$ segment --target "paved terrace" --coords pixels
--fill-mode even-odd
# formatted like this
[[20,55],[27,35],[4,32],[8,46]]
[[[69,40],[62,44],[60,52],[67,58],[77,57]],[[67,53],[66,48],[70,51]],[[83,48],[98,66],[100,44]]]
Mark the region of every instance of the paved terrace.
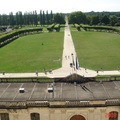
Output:
[[[82,84],[76,84],[78,85],[73,84],[63,83],[55,83],[54,86],[54,91],[53,93],[48,92],[48,87],[49,89],[50,85],[49,83],[1,83],[0,86],[0,101],[30,101],[47,101],[56,100],[58,101],[63,100],[61,101],[68,100],[78,100],[82,101],[82,100],[86,101],[93,100],[101,100],[116,99],[120,99],[120,93],[119,95],[120,89],[120,81],[114,81],[112,82],[105,82],[101,83],[97,82],[90,82]],[[19,93],[19,88],[22,88],[20,87],[24,88],[25,92],[23,93]]]
[[[64,41],[63,50],[62,63],[62,67],[56,70],[53,70],[52,73],[47,72],[47,74],[43,73],[38,73],[38,75],[35,74],[37,73],[6,73],[4,76],[1,72],[0,77],[1,78],[13,78],[30,77],[46,77],[53,78],[60,77],[58,78],[62,77],[65,77],[71,74],[76,73],[80,75],[80,76],[89,77],[94,77],[98,75],[98,74],[101,75],[120,75],[120,71],[117,70],[113,71],[99,71],[97,74],[97,71],[86,69],[79,66],[79,69],[76,69],[76,57],[77,57],[74,46],[72,38],[69,27],[67,20],[66,19],[66,23],[65,27],[66,25],[64,32]],[[73,63],[74,60],[75,66],[71,67],[70,68],[70,63]]]

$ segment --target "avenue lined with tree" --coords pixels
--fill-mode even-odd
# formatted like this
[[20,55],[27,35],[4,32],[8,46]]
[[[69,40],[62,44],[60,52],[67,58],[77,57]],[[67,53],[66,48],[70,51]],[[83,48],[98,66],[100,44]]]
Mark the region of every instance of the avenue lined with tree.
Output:
[[49,25],[53,23],[65,24],[64,15],[61,13],[59,13],[53,14],[52,10],[49,14],[47,10],[45,14],[45,11],[40,10],[40,12],[38,15],[37,11],[29,12],[22,13],[21,11],[17,12],[14,16],[12,12],[9,13],[9,15],[4,14],[0,15],[0,26],[6,26],[10,25],[11,26],[16,26],[14,25],[22,27],[24,25],[31,25],[35,26],[39,25],[43,26],[45,25]]

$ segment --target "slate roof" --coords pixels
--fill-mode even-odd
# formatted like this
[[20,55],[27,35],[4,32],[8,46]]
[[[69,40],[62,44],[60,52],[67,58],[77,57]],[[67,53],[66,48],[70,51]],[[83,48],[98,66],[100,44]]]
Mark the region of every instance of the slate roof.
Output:
[[[83,100],[88,100],[86,101],[95,100],[103,100],[116,99],[120,99],[120,81],[112,81],[110,82],[101,82],[103,83],[97,82],[88,82],[79,84],[69,83],[57,83],[53,84],[49,83],[39,83],[35,82],[27,83],[0,83],[0,102],[5,101],[40,101],[38,100],[43,101],[56,100],[61,101],[59,100],[65,101],[70,100],[68,101],[78,100],[82,101]],[[48,92],[48,88],[54,86],[53,91],[54,92]],[[20,93],[19,90],[20,88],[24,88],[24,93]]]

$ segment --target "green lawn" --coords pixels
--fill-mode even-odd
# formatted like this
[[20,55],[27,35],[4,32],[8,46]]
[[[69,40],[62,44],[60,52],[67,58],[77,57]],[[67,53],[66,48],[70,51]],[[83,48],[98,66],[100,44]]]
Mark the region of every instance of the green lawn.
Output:
[[[4,72],[2,71],[9,72],[34,72],[37,70],[40,72],[44,71],[45,68],[46,70],[55,69],[61,67],[61,60],[63,49],[64,31],[60,31],[62,32],[52,32],[50,33],[46,32],[38,34],[24,36],[19,38],[11,43],[1,48],[0,49],[0,72]],[[118,66],[120,66],[120,54],[119,56],[120,50],[120,35],[111,33],[99,32],[80,32],[76,31],[72,30],[74,31],[71,31],[79,61],[80,66],[83,67],[97,70],[101,70],[101,68],[104,70],[113,70],[118,69]]]
[[1,48],[0,49],[0,72],[4,71],[7,72],[34,72],[37,70],[41,72],[45,69],[47,70],[54,69],[61,67],[61,60],[63,48],[64,32],[55,32],[47,33],[49,32],[45,32],[43,33],[37,34],[24,36],[19,38],[11,43]]
[[87,68],[98,70],[101,70],[101,67],[104,70],[113,70],[118,69],[118,66],[120,66],[120,35],[112,33],[98,32],[78,32],[72,31],[72,35],[74,42],[75,46],[79,61],[80,66]]

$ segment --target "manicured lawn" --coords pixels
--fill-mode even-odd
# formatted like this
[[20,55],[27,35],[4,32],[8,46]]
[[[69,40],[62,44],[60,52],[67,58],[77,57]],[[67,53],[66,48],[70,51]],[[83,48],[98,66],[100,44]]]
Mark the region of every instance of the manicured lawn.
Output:
[[118,66],[120,66],[120,35],[112,33],[98,32],[78,32],[72,31],[72,35],[74,42],[75,46],[79,61],[80,66],[87,68],[98,70],[101,70],[101,67],[104,70],[113,70],[118,69]]
[[61,67],[61,60],[63,48],[64,32],[53,32],[51,33],[45,32],[43,33],[37,34],[24,36],[19,38],[11,43],[1,48],[0,49],[0,72],[4,71],[7,72],[34,72],[37,70],[41,72],[45,70],[55,69]]

